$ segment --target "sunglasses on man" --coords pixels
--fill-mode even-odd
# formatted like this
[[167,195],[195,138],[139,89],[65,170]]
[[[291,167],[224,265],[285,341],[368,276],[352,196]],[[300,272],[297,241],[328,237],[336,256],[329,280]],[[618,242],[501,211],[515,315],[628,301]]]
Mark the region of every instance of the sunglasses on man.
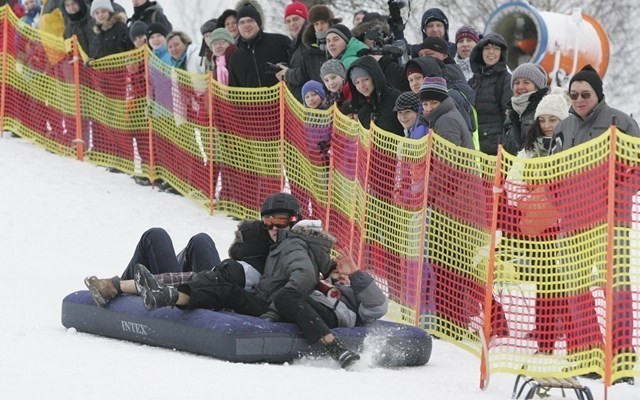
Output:
[[579,97],[581,97],[585,100],[588,100],[591,96],[591,92],[587,91],[583,91],[585,92],[570,92],[569,96],[571,100],[578,100]]

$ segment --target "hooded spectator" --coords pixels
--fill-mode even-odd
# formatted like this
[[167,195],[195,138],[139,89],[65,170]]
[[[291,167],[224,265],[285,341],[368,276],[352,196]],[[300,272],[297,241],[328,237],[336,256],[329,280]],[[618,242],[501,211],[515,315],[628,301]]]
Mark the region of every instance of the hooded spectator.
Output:
[[164,13],[162,8],[156,1],[144,0],[131,0],[134,12],[132,16],[127,21],[128,26],[130,26],[136,21],[141,21],[149,25],[153,23],[161,23],[165,28],[167,33],[173,31],[173,26]]
[[275,73],[269,71],[267,63],[276,64],[289,62],[289,56],[287,51],[292,41],[284,35],[264,32],[263,27],[262,8],[257,2],[245,0],[238,3],[237,16],[240,35],[238,42],[238,47],[231,57],[229,70],[230,74],[229,85],[237,87],[270,87],[279,83]]
[[510,102],[505,123],[505,135],[503,143],[504,150],[515,156],[524,146],[525,136],[533,124],[535,111],[539,103],[548,91],[547,84],[548,80],[546,71],[539,65],[531,63],[524,63],[515,69],[511,76],[511,85],[513,92],[513,96]]
[[[421,22],[422,37],[423,41],[429,37],[438,37],[442,39],[447,43],[449,51],[448,52],[452,59],[455,55],[457,50],[455,43],[449,42],[449,22],[447,17],[443,11],[438,8],[430,8],[424,12]],[[412,45],[412,54],[415,58],[418,53],[420,45]]]
[[352,23],[354,30],[360,24],[365,16],[368,12],[366,10],[362,9],[357,11],[356,11],[353,16]]
[[114,11],[114,7],[110,0],[95,0],[91,3],[90,14],[94,21],[93,28],[93,37],[90,43],[91,49],[90,54],[92,58],[97,59],[110,55],[117,54],[129,50],[132,45],[129,41],[128,29],[126,25],[126,14],[120,11]]
[[466,25],[458,29],[456,33],[455,42],[457,50],[454,60],[460,67],[465,76],[465,80],[468,81],[474,75],[470,65],[470,53],[480,40],[480,35],[474,27]]
[[371,121],[374,121],[377,127],[386,131],[399,135],[403,135],[404,130],[393,110],[397,98],[401,92],[387,84],[383,73],[375,59],[369,56],[365,56],[354,61],[348,71],[349,83],[352,96],[352,106],[358,110],[358,117],[361,124],[369,130]]
[[237,22],[237,11],[233,9],[226,9],[217,19],[217,24],[216,28],[224,28],[228,30],[236,42],[237,42],[239,36],[239,32]]
[[[90,41],[93,36],[93,22],[89,14],[89,8],[84,0],[64,0],[63,5],[61,9],[64,20],[64,39],[69,39],[75,35],[82,50],[91,58],[91,52]],[[54,0],[49,0],[50,2]]]
[[39,16],[42,6],[40,0],[22,0],[22,5],[24,9],[25,15],[20,19],[27,24],[32,27],[37,28],[38,24]]
[[480,150],[486,154],[497,155],[498,144],[502,142],[506,114],[513,92],[510,84],[511,76],[506,64],[507,54],[507,44],[503,37],[496,33],[490,33],[484,37],[472,51],[470,61],[474,75],[469,82],[470,86],[476,91],[476,100],[474,105],[477,112],[480,146]]
[[460,113],[457,109],[454,102],[449,96],[445,79],[441,77],[425,77],[419,94],[423,110],[423,114],[430,127],[434,132],[457,146],[473,149],[473,144],[471,136],[466,124]]

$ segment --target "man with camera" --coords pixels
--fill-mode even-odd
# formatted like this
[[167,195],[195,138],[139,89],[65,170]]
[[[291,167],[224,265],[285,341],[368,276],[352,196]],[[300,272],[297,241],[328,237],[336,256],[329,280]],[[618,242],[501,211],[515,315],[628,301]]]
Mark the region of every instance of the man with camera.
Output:
[[246,1],[238,11],[237,18],[240,35],[236,50],[232,53],[229,65],[229,86],[238,87],[269,87],[278,83],[276,76],[267,70],[267,63],[289,63],[289,55],[287,51],[292,41],[284,35],[272,33],[265,33],[262,29],[262,15],[260,5],[254,1]]

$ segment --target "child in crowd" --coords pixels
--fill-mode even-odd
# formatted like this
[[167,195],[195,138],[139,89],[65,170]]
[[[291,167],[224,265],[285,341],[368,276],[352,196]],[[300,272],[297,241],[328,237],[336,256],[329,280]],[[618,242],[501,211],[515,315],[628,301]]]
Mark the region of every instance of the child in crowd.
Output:
[[321,83],[313,80],[311,80],[303,85],[302,90],[302,95],[305,106],[309,108],[323,110],[328,108],[325,103],[326,95],[324,89]]
[[152,23],[147,27],[146,35],[149,46],[157,57],[168,65],[172,65],[171,57],[167,50],[166,41],[166,37],[168,33],[164,25],[157,23]]
[[128,29],[126,25],[126,15],[122,12],[115,12],[112,4],[110,0],[94,0],[90,9],[90,14],[94,21],[93,28],[93,38],[90,44],[92,49],[91,54],[94,59],[97,59],[129,50],[129,40]]
[[334,59],[331,59],[322,64],[320,71],[320,76],[328,92],[325,102],[328,108],[335,103],[337,107],[341,107],[344,102],[351,99],[350,87],[347,83],[346,76],[347,71],[342,61]]

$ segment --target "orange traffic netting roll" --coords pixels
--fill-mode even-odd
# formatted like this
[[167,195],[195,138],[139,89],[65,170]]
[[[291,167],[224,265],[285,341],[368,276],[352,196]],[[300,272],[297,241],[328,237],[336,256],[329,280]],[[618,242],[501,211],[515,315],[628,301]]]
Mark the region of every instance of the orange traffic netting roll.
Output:
[[256,218],[261,201],[272,192],[288,190],[301,201],[303,217],[318,219],[338,238],[338,246],[350,250],[362,268],[371,272],[392,301],[389,317],[421,327],[482,357],[481,376],[491,372],[524,372],[533,376],[572,376],[589,372],[601,373],[608,383],[617,378],[638,375],[635,347],[640,340],[637,312],[640,307],[640,140],[613,130],[560,155],[524,160],[501,152],[497,158],[455,146],[433,133],[420,140],[401,138],[372,126],[369,130],[335,110],[312,110],[301,106],[283,85],[256,89],[231,88],[217,83],[208,75],[195,75],[169,67],[146,50],[133,51],[86,63],[74,41],[64,41],[32,29],[2,7],[2,73],[0,115],[1,127],[52,151],[153,180],[161,179],[210,212],[221,211],[239,218]]

